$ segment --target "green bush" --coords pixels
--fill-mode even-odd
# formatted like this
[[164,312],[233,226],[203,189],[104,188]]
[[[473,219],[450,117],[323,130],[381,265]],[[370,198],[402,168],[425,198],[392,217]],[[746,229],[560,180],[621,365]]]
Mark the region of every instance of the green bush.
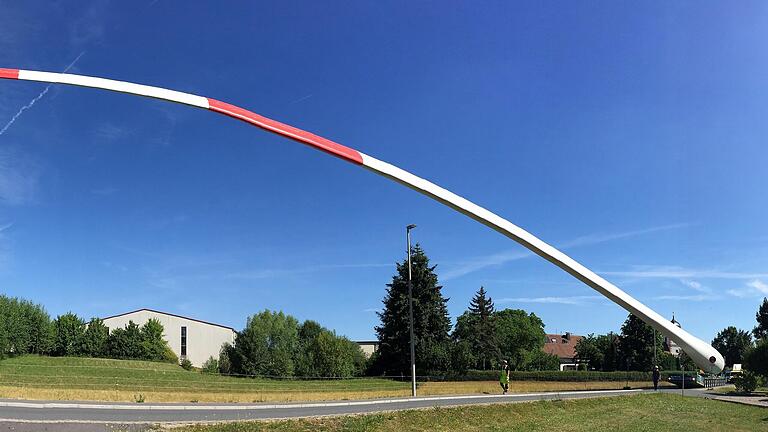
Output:
[[[510,380],[515,381],[547,381],[570,382],[587,382],[591,381],[610,382],[633,381],[652,381],[652,376],[651,372],[632,371],[626,372],[571,371],[512,371],[510,374]],[[494,381],[498,380],[499,374],[499,370],[490,370],[486,371],[476,370],[471,370],[464,374],[450,374],[442,376],[437,376],[429,377],[433,380],[474,381]],[[677,373],[673,371],[663,371],[661,378],[662,381],[666,380],[670,374]]]
[[751,371],[744,371],[743,373],[733,379],[733,382],[736,388],[736,390],[740,392],[751,393],[760,385],[760,377],[756,374]]
[[307,320],[298,329],[298,347],[294,359],[296,377],[323,377],[346,378],[361,374],[365,366],[365,358],[358,345],[344,337],[337,336],[334,332],[324,328],[314,321]]
[[55,333],[54,354],[61,356],[76,356],[83,355],[83,346],[85,331],[85,322],[73,313],[69,312],[56,318],[54,322]]
[[193,365],[192,365],[191,361],[186,358],[185,358],[180,362],[180,366],[184,369],[189,371],[193,369]]
[[106,357],[108,354],[108,344],[109,330],[104,324],[102,320],[98,318],[92,318],[87,325],[83,335],[82,348],[82,354],[91,357]]
[[228,375],[233,373],[232,364],[230,358],[235,348],[230,343],[224,343],[220,349],[219,358],[219,371],[221,374]]
[[179,364],[179,360],[178,357],[167,344],[164,348],[162,361],[166,363]]
[[202,365],[202,372],[208,374],[219,374],[219,361],[212,356]]
[[108,339],[109,356],[112,358],[123,359],[142,359],[145,352],[142,342],[142,337],[140,329],[138,325],[131,320],[124,328],[118,328],[112,329]]
[[145,360],[156,361],[163,361],[166,357],[165,353],[167,345],[167,343],[163,338],[164,329],[161,323],[157,319],[151,318],[140,328],[141,348],[141,358]]

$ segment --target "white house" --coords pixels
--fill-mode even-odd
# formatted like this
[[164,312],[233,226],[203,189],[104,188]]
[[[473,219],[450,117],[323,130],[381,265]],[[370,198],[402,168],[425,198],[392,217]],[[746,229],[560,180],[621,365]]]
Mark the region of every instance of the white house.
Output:
[[207,322],[196,319],[148,309],[141,309],[104,318],[103,322],[110,330],[116,328],[123,328],[131,321],[140,326],[152,318],[156,319],[164,326],[164,338],[168,343],[173,352],[181,359],[187,358],[196,367],[201,367],[206,360],[211,356],[218,360],[221,347],[224,343],[233,344],[235,339],[235,330],[227,326]]

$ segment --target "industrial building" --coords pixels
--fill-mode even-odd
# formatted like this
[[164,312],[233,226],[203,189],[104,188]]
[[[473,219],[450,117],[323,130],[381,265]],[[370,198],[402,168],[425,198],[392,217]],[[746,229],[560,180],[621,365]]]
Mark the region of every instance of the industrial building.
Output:
[[141,309],[103,318],[104,324],[111,330],[117,328],[123,328],[131,321],[140,326],[153,318],[158,320],[164,327],[164,338],[173,352],[178,356],[180,360],[187,359],[196,367],[201,367],[205,361],[212,357],[218,360],[221,347],[225,343],[234,344],[236,331],[231,327],[173,314],[149,309]]

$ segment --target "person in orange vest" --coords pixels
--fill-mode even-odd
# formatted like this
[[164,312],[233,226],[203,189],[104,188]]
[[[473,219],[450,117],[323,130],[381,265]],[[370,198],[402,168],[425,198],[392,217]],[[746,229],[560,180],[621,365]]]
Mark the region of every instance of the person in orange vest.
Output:
[[503,394],[507,394],[509,385],[510,369],[507,360],[502,360],[502,368],[500,374],[499,381],[503,391],[502,395]]

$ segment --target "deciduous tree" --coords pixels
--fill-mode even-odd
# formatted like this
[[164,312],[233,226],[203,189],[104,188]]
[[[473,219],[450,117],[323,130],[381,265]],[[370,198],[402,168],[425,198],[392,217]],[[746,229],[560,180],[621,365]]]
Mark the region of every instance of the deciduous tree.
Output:
[[248,318],[246,326],[242,331],[237,333],[233,353],[230,359],[232,366],[236,373],[252,375],[261,375],[285,377],[294,375],[294,356],[296,352],[298,341],[298,322],[294,317],[286,315],[282,312],[274,312],[266,310]]
[[724,356],[726,366],[731,367],[737,363],[742,363],[744,355],[752,345],[752,338],[748,331],[739,330],[733,326],[729,326],[718,333],[712,342],[712,346]]
[[544,323],[535,314],[520,310],[505,309],[494,313],[495,326],[497,330],[497,338],[502,358],[508,360],[511,368],[515,370],[524,370],[534,351],[541,351],[545,341]]
[[657,362],[661,355],[662,337],[660,333],[654,333],[653,328],[635,316],[630,314],[622,326],[618,345],[620,357],[618,368],[620,370],[626,369],[640,371],[647,371],[652,369],[655,351]]
[[73,313],[70,312],[63,315],[58,316],[54,322],[55,334],[55,346],[54,350],[57,356],[73,356],[82,355],[83,351],[82,346],[85,329],[85,322]]

